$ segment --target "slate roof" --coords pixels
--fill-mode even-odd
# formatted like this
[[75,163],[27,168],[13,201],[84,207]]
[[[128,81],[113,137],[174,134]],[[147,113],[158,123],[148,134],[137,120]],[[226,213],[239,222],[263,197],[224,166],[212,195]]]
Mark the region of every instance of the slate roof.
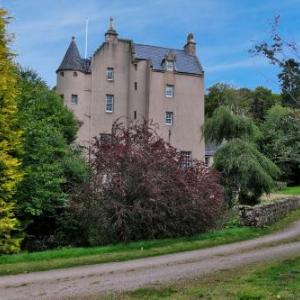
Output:
[[184,50],[178,49],[173,49],[147,45],[133,43],[134,58],[138,59],[147,60],[151,60],[153,69],[161,71],[164,70],[163,62],[168,53],[172,52],[176,55],[175,68],[177,72],[187,73],[199,75],[203,74],[203,69],[197,57],[196,56],[187,54]]
[[81,58],[79,51],[74,38],[72,38],[72,40],[61,63],[58,69],[57,68],[57,72],[67,70],[80,71],[86,73],[90,72],[90,60]]
[[[187,54],[184,50],[178,49],[173,49],[141,44],[132,43],[133,47],[133,55],[135,59],[150,60],[153,68],[153,70],[157,70],[162,71],[165,69],[163,64],[166,56],[171,53],[176,55],[175,63],[175,69],[177,72],[198,75],[202,75],[204,72],[202,67],[197,57],[196,56]],[[90,60],[81,58],[79,51],[74,38],[72,40],[62,61],[56,72],[67,70],[80,71],[86,73],[90,73]]]

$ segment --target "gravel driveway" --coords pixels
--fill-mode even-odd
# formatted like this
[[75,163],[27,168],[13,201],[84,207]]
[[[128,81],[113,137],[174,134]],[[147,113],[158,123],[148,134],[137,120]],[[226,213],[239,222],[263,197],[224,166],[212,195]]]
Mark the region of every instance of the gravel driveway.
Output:
[[115,291],[124,291],[133,290],[150,284],[165,283],[181,279],[198,278],[214,271],[243,266],[251,263],[282,258],[300,254],[300,241],[290,242],[300,237],[300,220],[283,231],[252,240],[224,245],[211,248],[154,257],[139,259],[123,262],[109,263],[87,266],[17,275],[4,276],[0,277],[0,299],[62,299],[67,297],[95,295]]

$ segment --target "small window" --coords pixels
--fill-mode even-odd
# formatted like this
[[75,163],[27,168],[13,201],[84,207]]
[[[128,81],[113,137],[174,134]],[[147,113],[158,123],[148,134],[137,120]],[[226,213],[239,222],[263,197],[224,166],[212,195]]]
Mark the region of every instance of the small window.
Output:
[[112,95],[106,95],[106,105],[105,110],[106,112],[111,113],[113,112],[114,102],[114,96]]
[[205,165],[208,166],[209,166],[209,164],[210,158],[206,156],[205,159]]
[[112,81],[114,80],[114,69],[112,68],[107,68],[106,75],[107,80]]
[[166,64],[166,70],[169,71],[174,71],[174,62],[172,61],[168,61],[167,59]]
[[64,72],[60,72],[60,74],[63,78],[64,76]]
[[134,89],[137,90],[138,84],[137,82],[134,82]]
[[73,105],[77,105],[78,103],[78,95],[72,94],[71,97],[71,102]]
[[77,72],[73,72],[73,77],[77,77],[78,76]]
[[135,63],[134,66],[135,71],[137,71],[138,67],[137,63]]
[[172,125],[173,123],[173,112],[166,112],[165,119],[165,123],[168,125]]
[[63,101],[64,99],[64,94],[60,94],[60,97]]
[[181,156],[181,166],[186,169],[187,168],[191,167],[192,163],[192,152],[190,151],[182,151],[180,152]]
[[105,145],[110,144],[111,144],[112,139],[112,135],[107,133],[101,133],[100,136],[100,143],[102,144],[107,144]]
[[166,85],[165,94],[165,96],[169,98],[173,98],[174,96],[174,85]]
[[134,111],[134,119],[137,119],[137,111]]

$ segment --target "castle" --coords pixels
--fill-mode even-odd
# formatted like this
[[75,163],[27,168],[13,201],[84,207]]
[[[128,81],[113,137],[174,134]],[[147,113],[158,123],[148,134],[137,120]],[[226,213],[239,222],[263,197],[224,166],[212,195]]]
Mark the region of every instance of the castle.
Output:
[[107,137],[111,131],[112,124],[118,118],[125,122],[129,119],[133,120],[138,119],[152,120],[159,125],[158,134],[182,152],[188,163],[192,157],[204,160],[205,147],[201,132],[201,127],[204,121],[204,72],[196,54],[196,44],[192,34],[188,35],[186,43],[182,49],[172,49],[135,43],[131,40],[119,38],[111,17],[109,28],[105,34],[105,40],[89,59],[84,59],[80,56],[74,36],[57,71],[57,91],[64,100],[67,107],[72,110],[81,124],[78,134],[78,140],[80,144],[86,145],[92,141],[93,137]]

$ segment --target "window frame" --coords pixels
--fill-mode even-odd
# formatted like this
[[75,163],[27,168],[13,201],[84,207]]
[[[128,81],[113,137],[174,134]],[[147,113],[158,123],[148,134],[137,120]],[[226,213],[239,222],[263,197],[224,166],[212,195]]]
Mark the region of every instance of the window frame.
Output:
[[[108,113],[113,113],[114,109],[114,95],[110,94],[106,94],[105,108],[105,112]],[[110,101],[108,101],[111,96],[111,103],[108,102]],[[111,106],[111,110],[107,108],[109,107],[107,106]]]
[[[174,113],[170,111],[166,111],[165,114],[165,124],[170,126],[174,124]],[[170,123],[169,121],[170,119]]]
[[[175,90],[175,86],[171,84],[166,84],[165,89],[165,97],[168,98],[174,98]],[[167,93],[170,91],[173,93],[171,94]]]
[[[107,81],[114,81],[114,68],[112,67],[107,67],[106,72],[106,77]],[[110,79],[109,75],[110,74],[112,75]]]
[[[71,104],[74,105],[78,105],[78,100],[79,98],[77,94],[71,94]],[[76,99],[76,101],[73,101],[73,99]]]
[[166,60],[165,65],[166,72],[167,71],[173,72],[175,69],[175,65],[174,61],[168,60]]
[[181,164],[182,168],[186,169],[191,167],[192,165],[192,151],[180,151],[181,159]]
[[99,137],[99,141],[102,145],[103,144],[107,145],[112,143],[112,134],[108,133],[100,133]]

